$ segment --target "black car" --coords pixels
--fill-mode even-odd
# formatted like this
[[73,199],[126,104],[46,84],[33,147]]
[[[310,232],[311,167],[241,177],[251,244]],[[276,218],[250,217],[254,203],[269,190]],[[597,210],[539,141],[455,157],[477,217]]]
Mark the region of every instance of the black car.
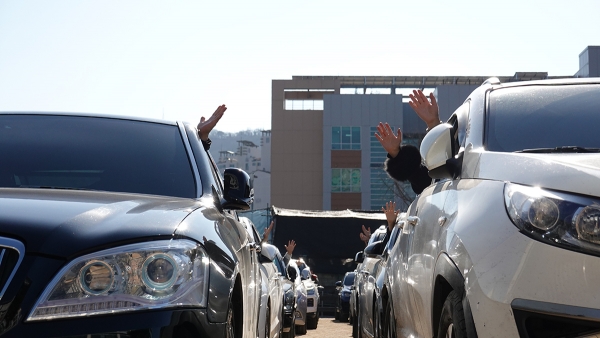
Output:
[[210,156],[199,139],[195,128],[185,123],[99,115],[42,113],[0,113],[0,337],[243,337],[256,337],[260,277],[255,247],[249,246],[245,229],[240,223],[235,210],[248,209],[254,198],[248,175],[239,169],[227,169],[222,178]]
[[351,290],[354,283],[355,275],[355,271],[345,273],[343,280],[336,282],[336,288],[338,288],[338,294],[336,303],[335,316],[336,320],[344,321],[348,320],[349,316],[349,304],[351,296]]

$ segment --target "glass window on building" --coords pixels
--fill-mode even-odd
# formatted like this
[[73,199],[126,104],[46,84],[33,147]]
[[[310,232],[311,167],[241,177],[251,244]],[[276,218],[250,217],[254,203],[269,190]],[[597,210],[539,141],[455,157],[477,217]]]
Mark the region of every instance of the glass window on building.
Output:
[[332,127],[332,150],[361,150],[360,143],[360,127]]
[[331,184],[332,192],[360,192],[361,180],[361,169],[347,168],[333,168],[332,171],[332,179]]

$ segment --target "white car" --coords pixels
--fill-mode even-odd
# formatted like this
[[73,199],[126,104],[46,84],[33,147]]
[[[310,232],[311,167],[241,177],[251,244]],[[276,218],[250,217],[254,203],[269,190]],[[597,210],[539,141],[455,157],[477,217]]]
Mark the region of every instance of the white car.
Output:
[[296,292],[296,308],[294,321],[295,327],[295,334],[306,334],[307,330],[306,322],[307,314],[307,294],[305,285],[302,281],[300,277],[300,270],[299,270],[295,260],[291,259],[289,262],[287,267],[290,280],[294,283]]
[[476,89],[445,123],[433,128],[422,141],[421,154],[435,182],[423,191],[409,207],[400,237],[391,253],[389,272],[390,288],[384,292],[385,337],[580,337],[600,332],[600,184],[600,79],[567,79],[503,84],[493,77]]
[[[281,257],[277,248],[271,244],[263,243],[261,253],[261,273],[263,281],[263,285],[267,286],[266,290],[263,290],[261,301],[261,313],[266,312],[265,316],[259,316],[259,336],[269,338],[281,337],[283,330],[284,300],[283,279],[281,271]],[[261,330],[261,323],[264,323],[264,329]]]
[[311,278],[311,272],[309,268],[305,267],[301,272],[301,280],[305,287],[307,295],[307,304],[306,325],[307,329],[316,329],[318,325],[319,315],[318,310],[318,306],[320,298],[319,290],[318,286]]
[[240,221],[246,228],[249,238],[249,242],[248,246],[260,252],[258,256],[261,280],[260,291],[260,306],[258,312],[258,324],[257,333],[259,338],[275,338],[281,336],[283,321],[283,282],[281,279],[281,274],[277,266],[277,259],[278,249],[272,245],[262,242],[253,222],[248,217],[239,217]]

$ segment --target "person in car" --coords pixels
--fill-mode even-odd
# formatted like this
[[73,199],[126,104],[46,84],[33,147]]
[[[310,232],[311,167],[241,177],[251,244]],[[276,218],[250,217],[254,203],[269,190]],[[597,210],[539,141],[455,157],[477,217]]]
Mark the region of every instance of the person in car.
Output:
[[[295,241],[293,240],[289,240],[287,245],[284,245],[286,252],[283,256],[283,261],[286,267],[291,259],[291,258],[296,245]],[[271,221],[270,224],[264,232],[262,242],[264,243],[268,241],[269,237],[274,225],[274,221]]]
[[[386,234],[383,240],[383,246],[385,246],[389,240],[392,231],[396,223],[398,214],[399,214],[399,210],[396,210],[396,203],[391,201],[387,202],[385,207],[382,207],[382,210],[386,216],[387,226],[386,230]],[[360,233],[360,237],[365,243],[366,246],[371,236],[371,229],[366,227],[362,224],[362,232]]]
[[[400,181],[409,181],[413,190],[416,194],[420,194],[425,188],[431,184],[431,178],[429,177],[427,168],[422,164],[421,156],[418,148],[412,145],[402,145],[402,133],[400,127],[395,134],[388,124],[379,122],[375,136],[388,154],[384,164],[384,168],[388,175],[394,179]],[[429,99],[425,96],[421,90],[414,90],[410,97],[409,105],[427,125],[427,131],[441,123],[439,116],[439,109],[434,95],[430,92]]]

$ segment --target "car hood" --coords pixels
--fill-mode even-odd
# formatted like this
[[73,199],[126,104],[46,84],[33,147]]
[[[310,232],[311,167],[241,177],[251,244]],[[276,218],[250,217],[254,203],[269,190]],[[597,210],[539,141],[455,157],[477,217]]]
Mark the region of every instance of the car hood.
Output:
[[481,179],[499,180],[563,191],[595,196],[600,196],[600,154],[538,154],[516,153],[482,152],[480,157],[480,161],[474,176]]
[[143,239],[149,239],[173,235],[178,225],[193,210],[201,206],[200,201],[189,199],[145,195],[86,191],[31,189],[9,189],[1,188],[0,193],[0,234],[23,241],[28,253],[44,254],[66,258],[93,250],[97,250]]

